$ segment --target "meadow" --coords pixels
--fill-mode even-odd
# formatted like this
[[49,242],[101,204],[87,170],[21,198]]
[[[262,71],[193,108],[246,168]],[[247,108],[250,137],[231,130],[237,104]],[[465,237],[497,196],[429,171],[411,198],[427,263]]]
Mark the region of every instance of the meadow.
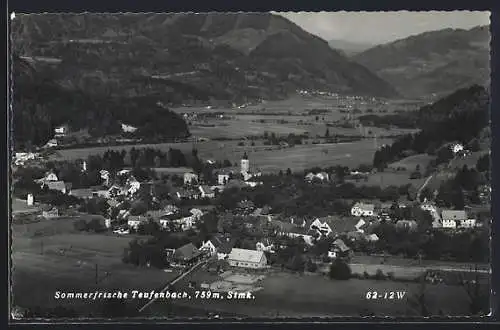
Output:
[[[461,287],[441,284],[421,286],[421,283],[351,279],[346,281],[332,280],[325,276],[314,274],[295,274],[276,271],[271,271],[259,284],[263,289],[254,293],[255,298],[250,300],[234,300],[228,301],[223,299],[207,301],[180,301],[175,304],[200,308],[211,311],[226,312],[233,314],[264,318],[289,317],[329,317],[370,315],[381,316],[419,316],[420,310],[412,304],[416,299],[417,295],[424,291],[425,303],[432,315],[438,315],[440,311],[446,315],[469,315],[467,292]],[[366,298],[368,292],[375,292],[382,294],[386,292],[397,291],[405,294],[402,299],[387,300],[383,299],[371,300]],[[158,302],[151,307],[151,312],[159,316],[166,307],[165,302]]]
[[[86,158],[90,155],[102,154],[107,150],[129,150],[133,148],[156,148],[166,152],[170,148],[177,148],[189,153],[193,147],[197,147],[199,156],[204,159],[221,160],[227,159],[234,163],[239,161],[246,151],[248,155],[253,169],[259,168],[264,172],[274,172],[290,168],[294,171],[299,171],[316,166],[325,167],[336,165],[355,167],[361,164],[371,164],[375,150],[374,141],[369,138],[355,142],[331,144],[315,144],[299,145],[289,148],[280,148],[276,146],[263,146],[259,140],[254,148],[247,141],[245,146],[238,146],[238,141],[210,141],[194,143],[170,143],[104,147],[58,150],[59,156],[52,159],[57,160],[65,160],[69,161]],[[390,143],[391,140],[380,139],[379,144]]]
[[73,227],[73,222],[80,218],[59,218],[26,225],[12,225],[12,248],[11,252],[12,270],[13,304],[23,307],[37,306],[52,307],[71,304],[88,311],[99,306],[88,301],[62,301],[54,299],[54,292],[59,291],[70,291],[91,292],[97,290],[112,290],[153,289],[161,287],[169,278],[176,276],[176,273],[168,273],[155,269],[144,269],[122,263],[123,252],[134,236],[119,236],[107,233],[101,234],[76,232]]
[[[107,150],[129,150],[133,147],[138,148],[151,147],[167,151],[170,147],[189,152],[196,146],[201,158],[219,160],[229,159],[232,163],[239,161],[244,152],[249,153],[251,164],[264,171],[277,171],[288,168],[297,171],[316,166],[325,167],[333,165],[341,165],[356,167],[363,163],[371,165],[376,148],[386,144],[390,144],[395,136],[415,131],[406,129],[386,129],[373,127],[355,128],[332,126],[334,122],[344,119],[346,115],[344,108],[336,99],[324,97],[294,97],[288,100],[271,101],[241,109],[224,108],[210,109],[203,107],[181,107],[171,109],[180,114],[195,114],[200,115],[199,119],[191,120],[189,128],[194,138],[205,138],[209,141],[197,142],[145,144],[97,147],[59,150],[51,159],[72,160],[81,159],[93,154],[102,154]],[[297,135],[307,133],[310,138],[307,145],[299,145],[292,148],[282,149],[272,146],[265,146],[262,137],[267,131],[269,135],[273,133],[279,136],[286,136],[292,133]],[[312,139],[325,135],[327,130],[330,136],[363,136],[367,138],[348,144],[326,144],[312,145]],[[356,108],[363,109],[353,117],[361,115],[370,106],[358,99]],[[216,113],[224,113],[224,118],[205,117],[201,114]],[[249,137],[261,137],[254,141],[255,146],[250,146],[250,141],[243,141]],[[310,110],[323,110],[322,114],[311,113]],[[397,109],[397,106],[389,104],[385,107]],[[242,141],[246,146],[238,146]],[[232,139],[224,141],[220,139]]]

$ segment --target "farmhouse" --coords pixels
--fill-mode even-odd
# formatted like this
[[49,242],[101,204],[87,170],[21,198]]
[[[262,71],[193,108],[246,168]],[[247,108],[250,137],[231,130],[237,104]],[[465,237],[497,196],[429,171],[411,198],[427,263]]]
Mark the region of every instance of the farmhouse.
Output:
[[476,219],[471,218],[469,219],[468,219],[460,221],[460,224],[459,224],[461,228],[472,228],[476,227],[477,223]]
[[198,182],[199,178],[197,174],[190,172],[186,172],[188,173],[184,173],[184,180],[183,180],[185,185],[194,184]]
[[273,248],[274,250],[274,244],[267,238],[265,238],[260,241],[256,243],[256,250],[258,251],[262,251],[272,253],[274,253]]
[[58,145],[58,143],[56,139],[52,139],[48,141],[44,146],[44,148],[48,148],[57,147]]
[[332,244],[328,252],[328,257],[331,258],[340,258],[349,257],[352,252],[352,251],[345,243],[342,239],[336,239]]
[[142,216],[129,216],[127,222],[127,226],[128,224],[129,228],[132,228],[136,230],[138,229],[140,224],[145,223],[149,220],[146,217]]
[[44,187],[45,185],[49,190],[53,190],[62,192],[64,194],[69,193],[71,190],[71,185],[70,183],[66,183],[62,181],[49,181],[44,183]]
[[226,258],[233,248],[234,242],[229,236],[224,236],[219,234],[214,236],[208,240],[202,243],[200,250],[203,251],[207,251],[210,255],[214,256],[216,255],[218,260],[222,260]]
[[228,183],[230,179],[230,173],[227,171],[222,171],[217,174],[217,175],[218,180],[217,181],[219,185],[224,185]]
[[201,194],[201,198],[215,198],[215,193],[213,192],[209,186],[203,185],[204,186],[199,186],[199,190]]
[[128,194],[133,195],[139,190],[141,185],[139,181],[137,181],[132,175],[127,181],[126,189]]
[[69,129],[68,125],[64,125],[57,127],[54,129],[54,133],[56,138],[63,137],[64,137],[69,133]]
[[58,176],[53,172],[47,172],[42,180],[44,182],[48,182],[53,181],[51,182],[59,181]]
[[59,211],[57,208],[49,206],[46,206],[42,208],[42,217],[48,219],[52,218],[60,216],[59,215]]
[[323,181],[329,181],[329,177],[328,173],[324,172],[316,173],[309,172],[305,177],[305,180],[309,182],[313,182],[314,180]]
[[202,252],[195,247],[192,243],[189,243],[179,248],[175,249],[175,251],[173,254],[173,260],[180,263],[185,264],[189,264],[197,261],[203,254]]
[[468,219],[465,211],[463,210],[443,210],[441,214],[442,222],[442,227],[445,228],[451,228],[453,229],[457,227],[457,224],[460,225],[460,223]]
[[94,194],[94,193],[91,189],[85,188],[81,189],[73,189],[70,193],[71,196],[74,196],[78,198],[85,199],[89,199],[93,198]]
[[244,249],[233,248],[230,253],[228,257],[228,261],[230,266],[246,268],[257,269],[261,269],[267,267],[267,259],[263,251],[250,250]]
[[352,208],[350,213],[354,216],[360,217],[365,216],[374,216],[374,208],[375,210],[374,204],[356,203]]

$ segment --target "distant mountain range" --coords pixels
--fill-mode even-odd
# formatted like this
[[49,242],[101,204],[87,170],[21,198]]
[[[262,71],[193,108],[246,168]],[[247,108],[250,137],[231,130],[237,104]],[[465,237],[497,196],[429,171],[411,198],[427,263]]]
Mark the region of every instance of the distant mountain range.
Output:
[[333,39],[328,41],[328,43],[330,47],[339,51],[349,57],[358,54],[375,46],[377,45],[375,44],[363,43],[352,42],[345,40],[337,39]]
[[78,90],[97,95],[126,97],[153,96],[159,101],[167,105],[187,103],[197,100],[207,103],[218,100],[240,103],[257,99],[277,99],[284,98],[298,90],[318,90],[357,95],[391,97],[399,95],[392,86],[363,66],[347,58],[330,47],[326,41],[306,32],[285,18],[268,13],[246,13],[224,14],[213,13],[209,14],[184,14],[78,15],[66,14],[18,15],[13,22],[12,35],[15,53],[33,62],[36,69],[69,90]]
[[480,26],[469,30],[455,29],[450,29],[428,32],[374,47],[352,57],[352,59],[365,66],[397,89],[401,94],[411,97],[419,97],[434,94],[441,96],[474,84],[484,85],[489,84],[490,72],[489,60],[490,56],[490,35],[488,26]]

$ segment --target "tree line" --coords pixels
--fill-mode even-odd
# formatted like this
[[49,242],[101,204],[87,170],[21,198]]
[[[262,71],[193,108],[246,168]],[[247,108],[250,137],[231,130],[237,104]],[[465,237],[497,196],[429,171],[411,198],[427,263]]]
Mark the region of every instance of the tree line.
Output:
[[410,151],[417,153],[437,154],[438,156],[446,158],[448,155],[440,155],[438,152],[444,143],[457,141],[465,145],[477,137],[484,128],[488,126],[489,122],[488,114],[489,108],[489,98],[485,89],[479,86],[473,86],[469,88],[460,90],[449,96],[436,102],[432,105],[421,108],[418,113],[418,126],[423,129],[418,133],[405,135],[399,138],[391,145],[384,146],[374,154],[373,166],[379,169],[384,168],[390,163],[405,157],[404,153]]

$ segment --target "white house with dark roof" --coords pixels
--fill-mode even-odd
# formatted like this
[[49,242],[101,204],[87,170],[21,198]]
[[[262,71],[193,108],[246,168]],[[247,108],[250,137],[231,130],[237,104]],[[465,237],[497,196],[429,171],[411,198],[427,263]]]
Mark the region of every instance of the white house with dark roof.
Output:
[[129,216],[127,220],[127,226],[128,224],[129,228],[132,228],[136,230],[138,229],[140,224],[145,223],[148,221],[147,217],[143,216]]
[[229,236],[225,236],[220,234],[212,236],[208,241],[203,242],[200,248],[201,251],[208,251],[209,255],[215,256],[216,254],[218,260],[222,260],[226,258],[231,251],[233,247],[234,241]]
[[199,186],[199,190],[201,194],[201,198],[215,198],[215,193],[210,187],[206,185],[201,185],[203,186]]
[[43,186],[44,186],[51,190],[59,191],[65,194],[69,193],[71,190],[71,185],[72,184],[66,183],[63,181],[48,181],[43,184]]
[[267,259],[263,251],[249,250],[245,249],[233,248],[228,256],[228,262],[230,266],[237,267],[245,268],[258,269],[266,268],[267,264]]
[[361,217],[365,217],[374,216],[375,214],[375,208],[374,204],[370,204],[358,202],[351,209],[351,214],[354,216]]
[[443,210],[441,214],[442,223],[442,227],[445,228],[453,229],[459,227],[462,222],[463,221],[467,220],[467,215],[465,211],[463,210]]

